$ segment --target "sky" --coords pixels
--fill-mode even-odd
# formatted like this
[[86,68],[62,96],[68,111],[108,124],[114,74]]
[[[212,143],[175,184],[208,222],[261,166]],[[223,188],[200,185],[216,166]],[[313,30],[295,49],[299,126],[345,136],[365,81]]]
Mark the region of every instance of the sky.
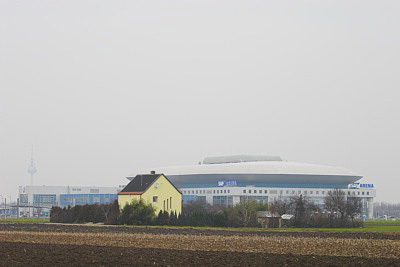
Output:
[[400,2],[387,0],[336,1],[198,0],[66,1],[0,0],[0,195],[17,199],[18,186],[29,184],[30,178],[27,172],[33,146],[35,163],[38,171],[34,179],[35,185],[62,185],[115,186],[127,183],[126,176],[144,168],[177,165],[196,164],[205,157],[237,154],[278,155],[289,161],[322,164],[345,167],[364,176],[362,182],[374,184],[377,189],[376,201],[400,202],[399,186],[400,116]]

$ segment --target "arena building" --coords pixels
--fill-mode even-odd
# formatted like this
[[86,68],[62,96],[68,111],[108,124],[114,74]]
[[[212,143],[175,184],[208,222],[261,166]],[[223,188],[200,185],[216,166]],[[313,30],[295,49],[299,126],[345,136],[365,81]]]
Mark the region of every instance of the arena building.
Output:
[[[350,170],[339,167],[283,161],[279,156],[260,156],[240,155],[238,156],[214,157],[205,158],[202,163],[196,165],[156,168],[145,170],[140,173],[148,173],[152,171],[165,174],[172,183],[182,191],[184,203],[195,200],[203,200],[213,205],[234,205],[244,200],[271,201],[288,198],[298,195],[304,196],[321,206],[328,191],[336,188],[345,191],[347,196],[361,198],[363,218],[373,218],[373,199],[377,192],[372,184],[363,184],[358,182],[362,176]],[[127,179],[132,180],[136,175],[130,175]]]

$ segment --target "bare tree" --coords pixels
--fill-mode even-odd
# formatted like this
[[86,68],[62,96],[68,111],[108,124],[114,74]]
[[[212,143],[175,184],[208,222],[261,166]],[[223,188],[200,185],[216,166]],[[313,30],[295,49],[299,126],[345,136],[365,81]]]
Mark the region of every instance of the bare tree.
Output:
[[183,205],[183,211],[187,213],[205,213],[210,211],[212,207],[212,206],[205,201],[201,200],[194,200],[196,201],[191,201],[188,203]]
[[329,212],[332,214],[338,213],[342,217],[340,218],[344,219],[346,214],[346,197],[345,192],[339,189],[333,189],[335,190],[328,191],[327,195],[324,199],[324,208]]
[[105,216],[105,221],[108,222],[109,220],[108,215],[109,217],[109,214],[112,209],[112,204],[102,204],[100,205],[102,212],[103,210],[104,218]]
[[291,201],[287,199],[277,199],[275,200],[269,204],[269,211],[272,213],[276,213],[280,215],[287,214],[291,212],[293,207],[293,201]]
[[249,222],[255,221],[256,214],[257,210],[257,202],[253,200],[249,200],[251,201],[245,201],[241,202],[234,207],[235,212],[237,213],[237,217],[239,221],[242,226],[246,227],[251,223]]
[[362,204],[360,199],[355,197],[349,197],[348,199],[347,197],[346,208],[346,215],[351,218],[352,222],[353,222],[355,217],[359,214],[361,213]]

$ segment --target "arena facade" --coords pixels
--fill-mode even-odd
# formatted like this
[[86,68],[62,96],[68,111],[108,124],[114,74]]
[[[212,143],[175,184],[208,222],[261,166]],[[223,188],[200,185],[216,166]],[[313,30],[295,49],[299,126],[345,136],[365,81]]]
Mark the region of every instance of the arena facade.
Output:
[[[360,183],[361,175],[347,169],[340,167],[284,161],[280,157],[270,156],[236,155],[238,156],[209,157],[195,165],[156,168],[145,170],[141,173],[149,173],[153,171],[164,174],[182,191],[184,203],[195,200],[203,200],[213,205],[234,205],[242,201],[251,200],[270,202],[276,199],[285,199],[298,195],[304,196],[319,205],[323,205],[324,198],[329,190],[338,189],[345,191],[347,196],[361,198],[362,206],[362,215],[366,218],[373,218],[373,200],[376,195],[376,191],[373,184]],[[137,174],[127,177],[130,181]]]

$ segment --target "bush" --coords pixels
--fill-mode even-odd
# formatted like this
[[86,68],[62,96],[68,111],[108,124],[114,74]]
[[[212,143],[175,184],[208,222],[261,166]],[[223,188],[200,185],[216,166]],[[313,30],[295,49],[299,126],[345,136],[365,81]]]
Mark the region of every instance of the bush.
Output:
[[90,222],[95,223],[118,224],[119,214],[119,210],[118,201],[116,200],[111,204],[105,204],[97,205],[99,204],[89,205],[79,205],[72,207],[65,208],[56,207],[52,207],[50,215],[50,222],[63,223],[85,223]]
[[146,204],[142,199],[138,200],[134,199],[131,203],[125,205],[121,212],[120,219],[120,223],[122,224],[133,225],[149,225],[151,224],[154,217],[155,208],[150,204]]

